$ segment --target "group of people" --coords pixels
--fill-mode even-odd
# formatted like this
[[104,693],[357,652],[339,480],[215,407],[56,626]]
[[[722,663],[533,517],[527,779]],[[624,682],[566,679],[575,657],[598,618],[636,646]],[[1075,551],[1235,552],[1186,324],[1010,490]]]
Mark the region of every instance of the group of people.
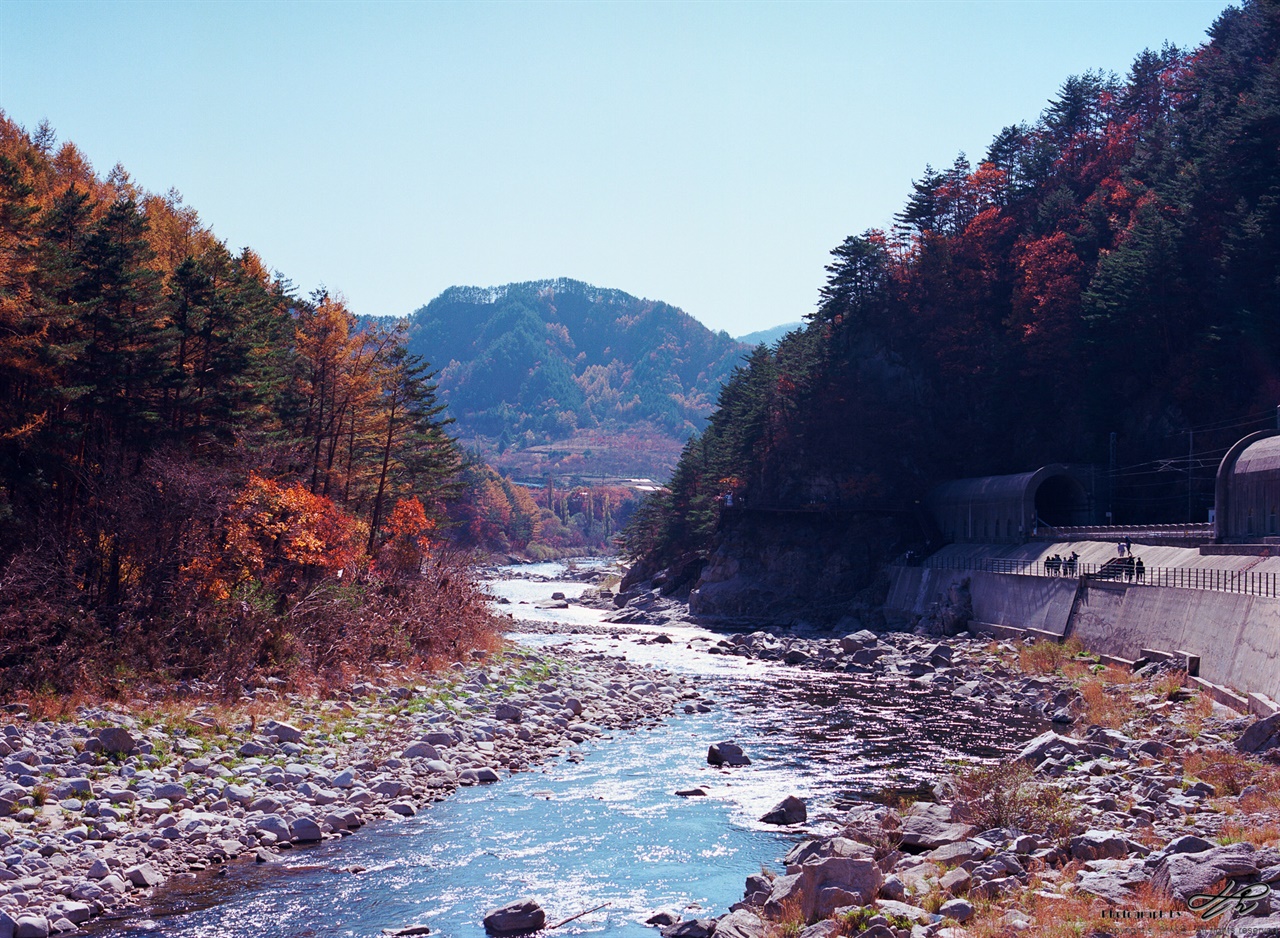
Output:
[[1131,581],[1144,582],[1145,578],[1145,565],[1141,557],[1135,557],[1130,553],[1127,558],[1128,562],[1123,564],[1123,576],[1126,581]]
[[[1111,574],[1116,579],[1122,578],[1128,582],[1136,581],[1140,583],[1145,581],[1146,568],[1142,558],[1133,555],[1131,542],[1127,538],[1118,544],[1120,559],[1107,563],[1099,575],[1106,576],[1108,571],[1115,571]],[[1074,551],[1066,558],[1056,553],[1044,560],[1045,575],[1076,577],[1079,566],[1079,554]]]
[[1135,581],[1144,583],[1145,577],[1145,565],[1141,558],[1133,555],[1131,538],[1127,537],[1117,542],[1117,552],[1122,561],[1122,575],[1127,582]]
[[1044,562],[1046,573],[1053,576],[1062,575],[1072,577],[1076,575],[1078,564],[1078,553],[1073,551],[1070,556],[1065,558],[1058,554],[1049,557]]

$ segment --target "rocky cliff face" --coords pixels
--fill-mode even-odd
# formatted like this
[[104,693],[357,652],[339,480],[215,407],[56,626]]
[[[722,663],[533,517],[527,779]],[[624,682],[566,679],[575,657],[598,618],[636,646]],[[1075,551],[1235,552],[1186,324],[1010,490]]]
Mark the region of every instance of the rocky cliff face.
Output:
[[902,519],[892,515],[837,512],[776,512],[764,510],[740,510],[724,514],[716,545],[689,597],[690,612],[701,619],[737,621],[767,621],[776,625],[799,621],[848,629],[883,626],[879,609],[887,583],[877,583],[877,572],[903,545]]

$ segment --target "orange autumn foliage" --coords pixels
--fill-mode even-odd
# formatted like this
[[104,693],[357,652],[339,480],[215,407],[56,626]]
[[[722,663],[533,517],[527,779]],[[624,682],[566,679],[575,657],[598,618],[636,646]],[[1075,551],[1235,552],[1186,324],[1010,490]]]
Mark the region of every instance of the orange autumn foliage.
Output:
[[381,572],[393,573],[400,576],[412,576],[418,573],[431,547],[431,535],[437,524],[436,520],[428,517],[425,507],[416,496],[398,500],[384,527],[386,538],[378,555],[376,569]]
[[261,580],[279,595],[290,594],[326,575],[341,576],[344,571],[354,574],[365,559],[362,548],[367,532],[362,522],[336,507],[330,499],[313,494],[298,482],[286,487],[252,472],[247,484],[232,504],[227,529],[222,576],[226,584],[233,586],[248,580]]

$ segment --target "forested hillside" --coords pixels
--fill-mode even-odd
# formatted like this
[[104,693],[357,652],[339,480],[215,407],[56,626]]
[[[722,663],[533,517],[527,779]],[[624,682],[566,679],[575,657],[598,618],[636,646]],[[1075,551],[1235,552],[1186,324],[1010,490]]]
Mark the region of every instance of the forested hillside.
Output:
[[8,686],[113,689],[133,676],[208,677],[233,685],[269,673],[316,680],[383,657],[450,656],[484,637],[488,619],[468,577],[437,549],[436,527],[455,491],[460,462],[427,366],[405,348],[401,328],[362,327],[340,298],[321,293],[302,300],[249,249],[233,255],[174,193],[162,197],[140,190],[119,166],[102,179],[73,144],[57,145],[47,126],[30,136],[0,114],[0,679]]
[[463,469],[464,495],[449,506],[450,540],[469,549],[500,555],[518,555],[534,560],[616,552],[615,538],[642,499],[640,493],[628,486],[605,484],[576,484],[561,488],[555,485],[529,486],[518,484],[483,463],[471,463]]
[[907,509],[938,481],[967,475],[1022,471],[1054,461],[1092,463],[1113,479],[1116,521],[1205,521],[1216,463],[1227,446],[1245,432],[1274,424],[1280,377],[1280,4],[1254,0],[1222,14],[1202,48],[1141,53],[1124,79],[1096,72],[1070,77],[1036,122],[1007,126],[975,162],[961,156],[942,172],[926,167],[891,231],[867,230],[835,247],[820,305],[804,332],[791,335],[774,351],[758,350],[725,386],[708,429],[686,447],[668,494],[650,503],[628,533],[630,551],[661,559],[707,545],[719,511],[718,495],[732,490],[756,505],[826,503]]
[[666,477],[688,435],[703,427],[721,383],[746,349],[723,333],[713,333],[688,314],[669,305],[564,279],[491,288],[453,287],[409,317],[408,346],[440,365],[440,392],[455,418],[462,442],[480,448],[496,465],[533,478],[552,473]]

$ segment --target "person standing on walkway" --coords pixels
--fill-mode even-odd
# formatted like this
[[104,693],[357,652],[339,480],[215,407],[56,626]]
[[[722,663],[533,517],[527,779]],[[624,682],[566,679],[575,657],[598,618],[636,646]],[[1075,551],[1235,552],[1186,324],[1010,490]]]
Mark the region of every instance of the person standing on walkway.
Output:
[[1140,556],[1136,559],[1135,566],[1136,578],[1139,583],[1143,582],[1145,577],[1145,566]]

